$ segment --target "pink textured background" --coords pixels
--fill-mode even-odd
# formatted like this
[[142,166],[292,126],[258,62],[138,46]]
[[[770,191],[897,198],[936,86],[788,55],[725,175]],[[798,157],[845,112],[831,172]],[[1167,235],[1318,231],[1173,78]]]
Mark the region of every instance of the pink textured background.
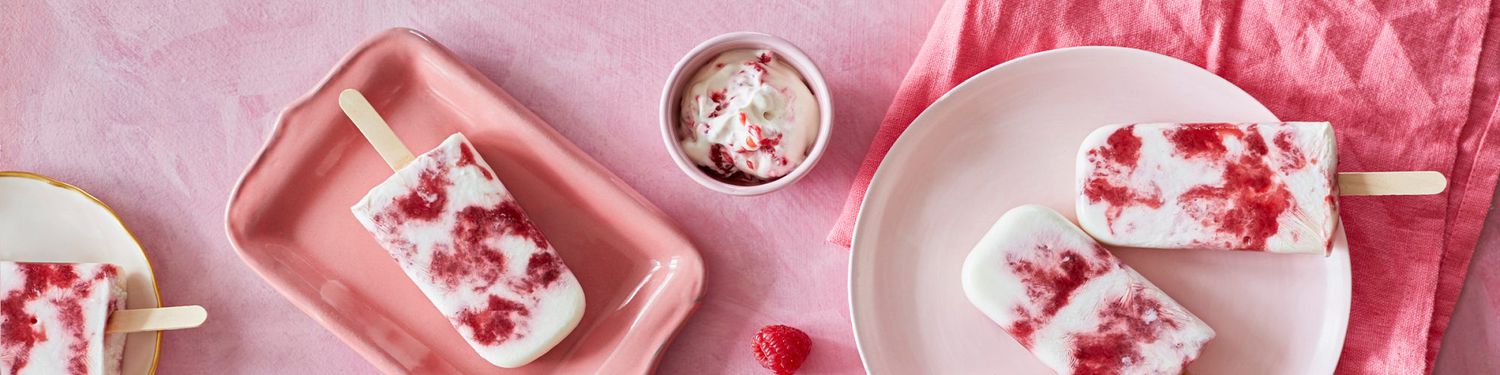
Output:
[[[745,12],[742,2],[669,0],[643,5],[615,2],[560,4],[524,1],[467,4],[414,1],[366,5],[314,5],[128,1],[93,5],[22,0],[0,2],[0,170],[29,170],[74,183],[111,204],[136,233],[154,260],[166,302],[207,306],[210,322],[200,329],[166,334],[160,373],[367,373],[374,369],[259,280],[231,251],[223,231],[224,202],[237,177],[263,142],[280,107],[310,89],[347,50],[374,32],[398,25],[422,30],[467,60],[674,218],[701,248],[708,268],[707,299],[663,359],[663,373],[747,373],[757,366],[749,355],[747,338],[760,324],[783,323],[801,327],[814,337],[816,350],[804,369],[809,373],[851,373],[859,370],[846,304],[847,252],[823,242],[866,147],[928,29],[939,3],[900,1],[773,2]],[[719,33],[743,30],[769,32],[794,42],[818,62],[834,93],[836,129],[826,157],[808,177],[785,191],[753,198],[729,198],[698,187],[672,165],[660,142],[655,113],[661,84],[674,62],[694,44]],[[1440,373],[1500,373],[1500,323],[1500,223],[1491,217],[1436,367]]]

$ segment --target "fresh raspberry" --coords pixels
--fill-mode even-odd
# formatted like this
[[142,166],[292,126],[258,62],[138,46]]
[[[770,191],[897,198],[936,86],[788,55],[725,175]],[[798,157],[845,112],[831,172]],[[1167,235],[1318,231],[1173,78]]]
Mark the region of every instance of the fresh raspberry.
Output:
[[773,371],[779,375],[790,375],[799,369],[809,354],[812,346],[812,341],[807,334],[795,328],[783,325],[769,325],[761,328],[752,339],[752,347],[756,358],[762,366]]

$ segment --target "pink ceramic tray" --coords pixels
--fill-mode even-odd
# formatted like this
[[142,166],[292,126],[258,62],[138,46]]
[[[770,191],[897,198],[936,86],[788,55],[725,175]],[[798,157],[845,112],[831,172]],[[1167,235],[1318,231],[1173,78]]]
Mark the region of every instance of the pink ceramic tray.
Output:
[[[691,243],[662,213],[487,79],[437,43],[411,29],[390,29],[353,50],[317,88],[285,109],[264,149],[248,169],[228,202],[227,233],[243,260],[294,303],[387,373],[646,373],[699,302],[704,277],[701,260]],[[581,281],[588,303],[583,320],[567,339],[534,363],[511,371],[493,366],[475,354],[354,218],[348,207],[392,173],[336,105],[338,93],[347,87],[361,90],[413,151],[429,149],[454,131],[465,133],[552,242]]]

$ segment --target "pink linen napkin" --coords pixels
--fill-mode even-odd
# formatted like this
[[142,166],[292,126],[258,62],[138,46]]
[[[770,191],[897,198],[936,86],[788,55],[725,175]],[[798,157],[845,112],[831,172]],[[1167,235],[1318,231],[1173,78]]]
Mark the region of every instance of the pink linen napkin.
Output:
[[1348,335],[1339,367],[1339,373],[1425,373],[1430,366],[1460,288],[1500,172],[1500,137],[1495,84],[1500,80],[1500,10],[1488,0],[1445,0],[1373,4],[1359,2],[1163,1],[1109,0],[1095,2],[950,0],[944,6],[879,129],[828,241],[848,247],[855,217],[871,178],[889,148],[916,116],[941,95],[968,78],[999,63],[1033,52],[1070,46],[1111,45],[1151,50],[1197,64],[1242,87],[1283,119],[1332,121],[1338,132],[1340,171],[1437,170],[1450,177],[1449,190],[1443,195],[1392,198],[1360,197],[1341,198],[1342,216],[1352,251],[1353,299]]

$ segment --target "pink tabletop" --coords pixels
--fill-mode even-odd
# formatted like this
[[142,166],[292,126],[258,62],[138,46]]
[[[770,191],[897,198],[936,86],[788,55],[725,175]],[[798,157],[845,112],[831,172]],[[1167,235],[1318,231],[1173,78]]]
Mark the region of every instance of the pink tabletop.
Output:
[[[0,159],[0,170],[30,170],[76,184],[111,204],[136,234],[154,261],[165,303],[205,305],[212,317],[203,328],[165,334],[160,373],[263,373],[282,370],[304,373],[368,373],[374,368],[262,282],[231,250],[224,233],[224,206],[233,184],[265,139],[280,108],[313,87],[342,54],[370,35],[395,25],[418,28],[455,51],[676,220],[700,247],[707,269],[707,298],[662,360],[662,373],[755,373],[748,338],[760,325],[782,323],[806,329],[816,344],[805,373],[851,373],[861,369],[849,324],[846,294],[847,252],[823,242],[876,127],[929,27],[939,3],[899,1],[780,2],[741,12],[742,2],[672,0],[643,7],[626,1],[585,4],[521,1],[466,5],[428,3],[373,6],[211,4],[193,1],[145,2],[50,6],[30,1],[0,3]],[[677,59],[699,42],[720,33],[745,30],[773,33],[798,45],[818,64],[829,83],[837,110],[831,146],[813,173],[786,190],[759,197],[735,198],[708,191],[682,175],[662,148],[656,116],[661,84]],[[1442,372],[1497,373],[1500,365],[1492,354],[1500,349],[1500,224],[1490,219],[1437,367]]]

